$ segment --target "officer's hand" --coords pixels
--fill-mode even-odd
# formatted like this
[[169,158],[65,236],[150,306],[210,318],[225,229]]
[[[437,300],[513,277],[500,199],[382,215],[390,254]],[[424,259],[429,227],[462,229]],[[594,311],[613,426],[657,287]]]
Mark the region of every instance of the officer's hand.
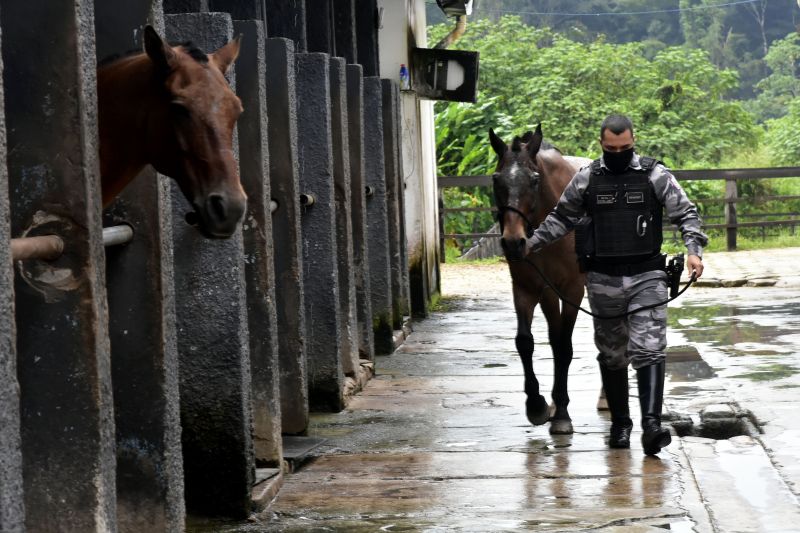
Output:
[[524,255],[526,258],[534,253],[534,244],[536,244],[533,237],[529,238],[527,238],[526,241]]
[[692,271],[696,273],[696,278],[699,279],[702,275],[704,267],[703,266],[702,260],[699,256],[695,255],[689,255],[686,264],[688,273],[691,278]]

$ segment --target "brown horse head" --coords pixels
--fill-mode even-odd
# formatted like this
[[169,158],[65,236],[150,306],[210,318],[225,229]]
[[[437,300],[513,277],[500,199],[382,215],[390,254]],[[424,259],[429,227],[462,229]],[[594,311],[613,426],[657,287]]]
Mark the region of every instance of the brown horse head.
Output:
[[100,118],[100,151],[104,204],[108,204],[147,164],[151,164],[157,171],[174,179],[195,211],[199,229],[208,237],[227,237],[233,234],[246,209],[246,196],[241,185],[233,149],[233,135],[236,122],[243,110],[241,103],[225,79],[225,74],[238,56],[240,39],[233,40],[212,54],[206,54],[189,44],[174,46],[167,44],[152,27],[146,26],[144,34],[145,52],[118,60],[98,70],[98,95]]
[[533,230],[533,215],[539,204],[538,200],[541,181],[540,170],[537,157],[543,138],[540,124],[534,132],[527,132],[523,137],[515,136],[510,146],[497,136],[493,130],[488,130],[492,147],[499,157],[495,172],[492,177],[495,202],[498,212],[498,220],[502,231],[501,245],[507,259],[518,260],[524,256],[526,238]]

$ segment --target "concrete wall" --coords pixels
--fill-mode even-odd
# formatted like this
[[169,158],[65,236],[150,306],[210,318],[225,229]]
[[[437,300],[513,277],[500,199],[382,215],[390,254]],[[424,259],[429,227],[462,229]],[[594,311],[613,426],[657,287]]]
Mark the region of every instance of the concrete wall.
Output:
[[[11,263],[7,246],[0,250],[0,308],[6,321],[0,324],[0,362],[0,531],[184,531],[186,513],[244,518],[252,509],[256,465],[280,466],[283,458],[280,432],[303,434],[309,421],[309,394],[318,409],[339,410],[371,366],[364,361],[394,348],[392,330],[402,326],[405,275],[411,273],[416,314],[423,315],[438,283],[432,107],[396,90],[398,65],[407,61],[409,43],[424,37],[424,1],[354,0],[30,0],[1,3],[5,112],[0,114],[0,157],[10,172],[0,172],[0,237],[58,233],[65,241],[67,252],[56,260]],[[174,182],[148,168],[103,212],[100,200],[95,72],[98,59],[141,47],[142,26],[149,21],[172,42],[190,41],[210,52],[241,32],[246,47],[229,79],[243,101],[246,114],[238,125],[242,182],[250,198],[243,226],[229,240],[207,240],[186,222],[187,204]],[[103,251],[101,226],[122,223],[134,227],[134,242]],[[300,192],[314,194],[317,204],[301,206]],[[399,220],[411,221],[406,233]]]
[[[19,387],[17,379],[17,358],[14,312],[14,278],[10,250],[7,246],[1,246],[0,251],[0,531],[11,533],[20,533],[24,531],[24,514],[22,464],[19,411]],[[8,176],[6,164],[6,139],[5,114],[0,106],[0,238],[4,243],[10,236],[9,218],[10,210],[8,195]],[[2,101],[2,87],[0,87],[0,104]]]
[[[410,91],[401,91],[401,136],[406,238],[407,244],[411,308],[413,315],[426,316],[431,297],[439,291],[438,209],[436,179],[435,133],[433,119],[433,102],[418,99],[415,93]],[[409,65],[410,46],[427,47],[425,0],[379,0],[378,5],[384,9],[384,25],[379,33],[380,69],[382,77],[399,82],[400,63]]]
[[15,290],[15,315],[16,321],[23,469],[27,532],[72,531],[103,531],[116,524],[115,469],[116,461],[108,327],[97,146],[96,66],[92,2],[80,0],[36,0],[2,3],[2,22],[5,104],[8,147],[11,235],[61,234],[70,253],[53,262],[27,261],[18,263]]

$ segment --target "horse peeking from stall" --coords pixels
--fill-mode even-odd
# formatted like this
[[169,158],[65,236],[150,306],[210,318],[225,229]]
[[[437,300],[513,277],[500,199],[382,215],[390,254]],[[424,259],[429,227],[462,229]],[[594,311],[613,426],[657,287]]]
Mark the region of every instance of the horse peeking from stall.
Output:
[[[497,168],[492,178],[494,195],[502,237],[501,244],[512,277],[513,297],[517,320],[516,348],[520,356],[525,376],[526,416],[533,425],[540,425],[550,420],[550,434],[572,434],[573,428],[568,411],[568,370],[573,357],[572,334],[578,311],[570,306],[560,304],[559,297],[547,286],[538,272],[525,261],[526,240],[557,204],[564,189],[580,166],[590,162],[580,158],[564,157],[557,149],[544,142],[540,124],[533,133],[529,131],[522,137],[515,137],[510,147],[490,129],[489,134],[491,145],[498,156]],[[570,301],[580,302],[584,293],[584,275],[580,272],[574,247],[574,235],[569,235],[526,259],[535,263],[551,283]],[[554,381],[552,391],[554,408],[550,407],[539,391],[539,383],[533,369],[534,340],[531,331],[534,308],[539,304],[548,323],[548,333],[554,361]]]
[[158,172],[174,179],[195,211],[198,229],[207,237],[224,238],[233,234],[246,209],[246,195],[241,185],[233,149],[233,133],[236,121],[243,110],[240,100],[231,89],[224,76],[238,55],[240,46],[238,37],[208,56],[189,43],[177,46],[168,45],[150,25],[144,29],[144,51],[101,63],[97,72],[100,168],[104,208],[150,163]]

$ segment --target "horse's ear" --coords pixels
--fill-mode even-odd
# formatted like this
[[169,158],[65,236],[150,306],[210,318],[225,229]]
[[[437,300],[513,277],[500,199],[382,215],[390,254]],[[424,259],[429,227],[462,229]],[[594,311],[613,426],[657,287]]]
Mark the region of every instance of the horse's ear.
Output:
[[224,74],[226,74],[230,67],[237,58],[240,50],[241,40],[241,34],[209,56],[211,60],[219,69]]
[[522,138],[522,142],[527,144],[531,139],[533,136],[533,132],[529,130],[523,134]]
[[165,71],[170,70],[175,58],[175,53],[170,45],[164,41],[155,29],[151,26],[147,25],[144,30],[144,45],[145,51],[149,58],[155,63],[157,67]]
[[527,142],[526,147],[530,157],[534,159],[541,146],[543,139],[541,124],[537,125],[537,126],[535,131]]
[[491,127],[489,130],[489,136],[492,147],[498,156],[502,157],[508,149],[508,147],[504,141],[496,134]]

